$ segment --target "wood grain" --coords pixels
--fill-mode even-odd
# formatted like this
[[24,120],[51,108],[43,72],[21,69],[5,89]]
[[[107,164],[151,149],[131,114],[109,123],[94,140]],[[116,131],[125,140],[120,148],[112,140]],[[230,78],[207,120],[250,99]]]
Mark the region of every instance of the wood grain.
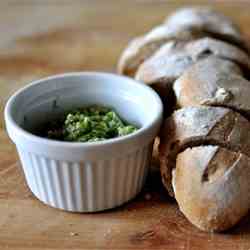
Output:
[[15,1],[0,1],[0,110],[1,114],[0,127],[0,249],[33,249],[156,249],[175,250],[186,249],[203,250],[212,249],[229,249],[246,250],[250,249],[250,224],[249,217],[245,218],[237,227],[224,234],[209,234],[201,232],[190,224],[179,211],[174,201],[168,198],[161,184],[159,173],[156,169],[151,171],[147,184],[143,191],[136,199],[121,207],[107,212],[91,214],[78,214],[68,213],[45,206],[34,197],[26,186],[19,161],[13,144],[11,144],[4,130],[3,115],[3,107],[8,97],[16,90],[31,80],[52,74],[70,71],[97,70],[114,71],[116,63],[121,52],[131,38],[146,31],[163,20],[166,15],[178,7],[188,3],[203,5],[208,3],[212,4],[219,10],[230,16],[238,22],[246,34],[250,34],[249,28],[250,22],[249,9],[250,1],[174,1],[152,0],[104,1],[100,0],[72,1],[65,0],[57,1],[33,1],[29,0]]

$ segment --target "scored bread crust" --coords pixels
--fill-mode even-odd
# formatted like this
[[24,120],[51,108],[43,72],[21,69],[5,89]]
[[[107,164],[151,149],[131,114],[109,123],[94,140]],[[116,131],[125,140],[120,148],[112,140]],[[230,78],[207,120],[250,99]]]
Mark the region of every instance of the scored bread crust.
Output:
[[250,69],[250,57],[242,50],[234,46],[218,40],[211,38],[205,37],[189,42],[168,42],[163,46],[151,57],[139,66],[138,70],[135,77],[138,80],[150,85],[152,85],[156,83],[164,85],[172,84],[178,77],[182,75],[184,71],[197,62],[205,57],[213,55],[219,58],[230,60],[247,69]]
[[178,27],[169,27],[166,25],[161,25],[154,28],[149,32],[146,35],[138,37],[134,39],[129,43],[127,47],[123,52],[118,62],[117,70],[119,74],[122,74],[130,76],[134,76],[136,72],[139,65],[152,55],[164,44],[169,41],[189,41],[206,35],[201,30],[183,28],[179,29]]
[[219,107],[188,107],[178,110],[166,120],[162,128],[161,133],[159,152],[161,174],[163,183],[171,196],[174,196],[171,182],[172,180],[172,171],[175,167],[177,155],[187,148],[202,145],[219,145],[232,150],[242,152],[250,157],[250,123],[238,113],[231,110]]
[[154,28],[145,35],[137,37],[131,41],[123,52],[119,60],[117,69],[118,73],[130,76],[134,76],[139,65],[154,54],[162,45],[169,41],[189,41],[203,37],[213,37],[231,44],[233,44],[244,50],[248,51],[247,43],[244,40],[241,33],[238,28],[230,19],[210,8],[202,7],[195,7],[191,8],[183,8],[176,12],[168,18],[166,22],[161,25]]
[[[149,85],[157,91],[163,102],[166,119],[160,134],[159,156],[162,179],[163,183],[170,195],[175,196],[180,209],[190,222],[202,230],[214,232],[226,230],[235,225],[240,219],[246,215],[250,207],[250,186],[247,182],[250,178],[250,110],[250,85],[247,72],[250,68],[249,48],[237,26],[227,17],[207,7],[193,7],[179,9],[167,19],[161,26],[157,27],[145,35],[133,40],[121,56],[118,67],[119,73],[129,75]],[[177,111],[172,114],[174,108],[182,108]]]
[[207,105],[210,106],[221,106],[230,108],[237,111],[250,118],[250,104],[249,100],[250,92],[250,82],[244,78],[244,76],[239,71],[233,70],[231,72],[223,71],[221,67],[228,67],[228,62],[222,60],[216,59],[216,62],[209,59],[205,59],[198,62],[183,73],[181,77],[174,82],[174,90],[177,100],[178,107]]
[[193,224],[199,228],[206,231],[217,232],[223,231],[235,225],[242,217],[246,215],[250,207],[250,187],[249,183],[250,175],[250,158],[239,152],[234,152],[227,149],[216,146],[199,146],[201,147],[188,148],[177,156],[176,167],[173,174],[173,184],[175,192],[175,197],[181,210],[189,220]]
[[210,33],[210,36],[217,35],[218,39],[228,41],[229,43],[233,43],[239,46],[244,49],[248,50],[248,47],[240,31],[238,26],[229,18],[217,11],[212,8],[199,6],[197,7],[189,7],[181,8],[165,19],[165,24],[169,26],[194,28],[202,30],[205,32]]

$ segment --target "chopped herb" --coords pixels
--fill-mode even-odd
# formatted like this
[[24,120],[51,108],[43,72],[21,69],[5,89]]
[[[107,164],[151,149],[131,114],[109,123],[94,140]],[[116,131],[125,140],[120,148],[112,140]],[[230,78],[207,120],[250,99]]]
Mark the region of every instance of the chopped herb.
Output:
[[109,108],[100,106],[90,106],[83,108],[74,110],[66,114],[65,114],[64,118],[59,121],[55,121],[51,123],[47,126],[47,130],[43,133],[47,138],[66,141],[85,142],[90,142],[101,141],[107,139],[118,137],[130,134],[139,129],[134,126],[123,121],[116,112]]

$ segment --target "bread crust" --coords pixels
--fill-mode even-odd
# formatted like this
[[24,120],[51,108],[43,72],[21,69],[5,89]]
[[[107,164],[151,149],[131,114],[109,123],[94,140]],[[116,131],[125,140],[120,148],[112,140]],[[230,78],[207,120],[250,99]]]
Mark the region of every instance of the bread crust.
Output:
[[171,84],[195,63],[206,57],[213,55],[219,58],[226,59],[236,63],[246,69],[250,69],[250,58],[245,52],[234,46],[218,40],[211,38],[206,37],[189,42],[171,42],[167,43],[163,46],[151,57],[143,63],[139,67],[135,77],[138,80],[150,85],[157,83],[165,84]]
[[233,44],[242,49],[247,51],[249,50],[239,29],[230,19],[210,8],[204,7],[195,7],[191,8],[184,8],[177,11],[167,19],[164,23],[154,28],[145,35],[137,37],[130,42],[120,58],[118,64],[118,73],[130,76],[134,76],[139,65],[154,54],[162,45],[170,41],[189,41],[203,37],[213,37],[231,44]]
[[210,36],[216,35],[220,39],[239,46],[244,49],[248,51],[248,47],[240,31],[238,26],[229,18],[221,13],[209,7],[195,6],[197,7],[188,7],[182,8],[178,10],[168,17],[166,18],[165,23],[169,26],[186,27],[198,29],[202,30],[210,34]]
[[208,58],[197,63],[184,72],[180,78],[174,83],[174,90],[178,107],[207,105],[208,106],[221,106],[230,108],[239,112],[250,119],[250,104],[249,100],[250,92],[250,82],[244,78],[244,76],[238,70],[229,70],[229,64],[224,60],[212,60]]
[[170,41],[189,41],[201,37],[205,35],[202,31],[194,29],[188,29],[184,27],[180,29],[177,27],[169,27],[166,25],[161,25],[154,28],[149,32],[143,36],[138,37],[134,39],[129,43],[127,47],[123,52],[118,62],[117,70],[119,74],[127,75],[133,77],[138,69],[139,65],[152,56],[161,46]]
[[243,117],[239,114],[231,110],[218,107],[186,107],[177,111],[165,121],[161,133],[159,152],[161,174],[163,183],[171,196],[174,196],[173,188],[171,183],[172,179],[172,171],[175,167],[177,155],[187,148],[202,145],[218,145],[227,148],[236,152],[242,152],[250,157],[250,123]]
[[249,211],[250,205],[250,187],[249,183],[250,173],[250,158],[239,152],[233,152],[227,149],[216,146],[201,146],[199,147],[189,148],[178,155],[176,163],[176,168],[173,174],[173,184],[175,192],[175,196],[180,209],[192,224],[205,231],[218,232],[226,230],[234,225]]
[[[249,71],[250,67],[250,50],[237,26],[228,18],[208,7],[190,7],[180,9],[167,18],[164,23],[144,35],[133,40],[124,51],[119,61],[118,68],[119,73],[131,76],[155,89],[163,101],[166,120],[161,130],[160,137],[159,152],[160,169],[163,183],[171,196],[175,196],[180,209],[190,222],[202,230],[214,232],[226,230],[235,225],[250,210],[250,187],[249,183],[250,175],[250,103],[249,99],[250,95]],[[174,109],[179,109],[173,113]]]

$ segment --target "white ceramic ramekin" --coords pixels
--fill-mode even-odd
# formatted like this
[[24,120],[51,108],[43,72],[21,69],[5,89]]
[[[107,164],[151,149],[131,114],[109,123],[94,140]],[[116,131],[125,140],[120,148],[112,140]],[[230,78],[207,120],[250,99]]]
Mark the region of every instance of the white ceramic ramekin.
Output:
[[[14,94],[8,101],[5,108],[5,118],[7,130],[10,137],[16,145],[29,188],[38,199],[51,206],[69,211],[82,212],[92,212],[112,208],[122,204],[136,196],[143,186],[149,165],[152,151],[152,143],[160,127],[162,116],[162,103],[157,94],[147,86],[125,77],[106,73],[87,72],[85,73],[71,73],[53,76],[32,83]],[[86,143],[64,142],[52,140],[36,136],[28,131],[47,120],[75,107],[83,106],[92,104],[99,104],[114,107],[123,119],[140,127],[138,131],[132,134],[122,137],[99,142]]]

